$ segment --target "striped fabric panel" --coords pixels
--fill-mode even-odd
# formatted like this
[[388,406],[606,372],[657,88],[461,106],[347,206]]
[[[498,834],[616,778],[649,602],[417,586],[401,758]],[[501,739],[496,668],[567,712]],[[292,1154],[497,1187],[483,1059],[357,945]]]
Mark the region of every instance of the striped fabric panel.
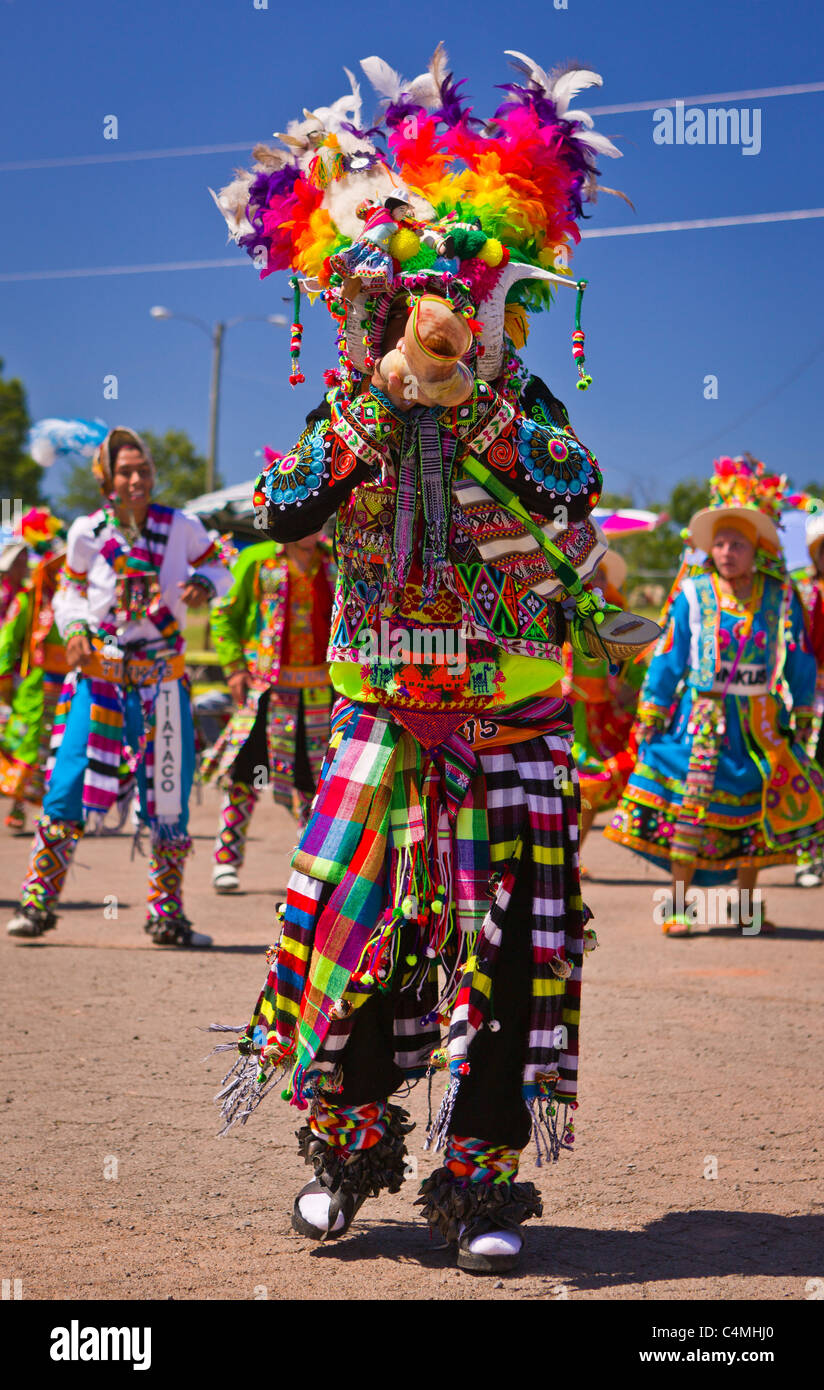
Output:
[[[558,1071],[557,1095],[564,1100],[574,1099],[577,1090],[578,1032],[584,917],[579,878],[577,821],[579,798],[577,778],[566,737],[546,735],[479,757],[486,777],[489,830],[493,863],[506,867],[463,979],[450,1024],[449,1051],[452,1061],[462,1060],[479,1028],[489,1020],[496,961],[526,840],[530,843],[533,905],[530,1029],[524,1080],[526,1094],[534,1094],[541,1080]],[[568,979],[559,979],[550,963],[560,957],[573,967]]]

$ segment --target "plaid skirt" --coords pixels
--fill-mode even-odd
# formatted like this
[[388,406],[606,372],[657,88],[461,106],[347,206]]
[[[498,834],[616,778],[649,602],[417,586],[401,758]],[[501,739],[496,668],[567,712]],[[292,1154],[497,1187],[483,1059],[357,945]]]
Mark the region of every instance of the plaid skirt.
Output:
[[525,843],[531,859],[532,925],[530,1024],[523,1084],[525,1100],[573,1102],[576,1097],[581,970],[584,952],[595,941],[581,897],[578,856],[579,787],[572,759],[570,710],[563,700],[541,697],[464,725],[428,749],[381,707],[340,700],[333,714],[331,740],[312,817],[295,852],[279,944],[271,953],[269,975],[238,1045],[241,1054],[220,1092],[226,1128],[245,1120],[267,1093],[274,1073],[289,1073],[286,1096],[301,1108],[318,1092],[333,1093],[340,1085],[339,1062],[359,1006],[375,990],[394,990],[396,1064],[413,1080],[434,1063],[461,1073],[478,1030],[489,1023],[495,964]]

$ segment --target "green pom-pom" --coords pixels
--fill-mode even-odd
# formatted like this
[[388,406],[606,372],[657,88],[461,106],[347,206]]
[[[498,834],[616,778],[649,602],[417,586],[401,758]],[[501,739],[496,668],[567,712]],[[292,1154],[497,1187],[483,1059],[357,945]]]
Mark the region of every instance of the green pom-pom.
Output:
[[281,1098],[285,1101],[290,1101],[293,1097],[293,1092],[291,1088],[287,1088],[281,1091]]
[[460,261],[476,257],[485,245],[488,239],[487,234],[479,229],[464,227],[458,227],[453,230],[449,228],[449,233],[452,239],[455,255]]

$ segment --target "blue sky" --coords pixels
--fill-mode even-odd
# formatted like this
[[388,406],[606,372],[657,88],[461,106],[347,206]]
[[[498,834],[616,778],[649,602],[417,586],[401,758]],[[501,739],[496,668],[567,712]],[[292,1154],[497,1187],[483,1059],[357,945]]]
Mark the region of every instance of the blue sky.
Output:
[[[417,2],[409,25],[386,3],[253,6],[253,0],[37,0],[0,0],[0,41],[5,57],[0,103],[0,164],[240,142],[264,139],[307,106],[327,103],[347,89],[342,69],[375,52],[410,77],[422,69],[441,38],[480,115],[496,105],[495,85],[510,78],[503,49],[521,49],[547,67],[574,58],[602,73],[605,87],[578,105],[611,105],[820,81],[824,23],[817,3],[711,0],[653,5],[647,0],[572,0],[560,11],[548,0]],[[633,491],[640,505],[661,499],[679,477],[704,475],[716,455],[749,449],[802,484],[824,474],[818,435],[824,352],[794,375],[824,341],[820,258],[824,221],[805,221],[588,240],[577,251],[573,268],[591,282],[584,311],[591,391],[577,393],[570,354],[571,295],[534,323],[527,358],[567,403],[578,434],[598,453],[609,489]],[[207,320],[288,311],[285,276],[259,283],[247,256],[230,245],[207,190],[229,181],[235,164],[249,165],[248,152],[0,172],[0,357],[26,385],[32,417],[78,415],[154,429],[184,428],[206,448],[210,346],[205,336],[186,322],[154,322],[147,311],[155,303]],[[761,110],[761,152],[750,157],[733,145],[656,145],[652,111],[596,116],[596,128],[616,139],[624,158],[602,163],[602,181],[627,193],[636,209],[604,196],[594,210],[593,228],[822,207],[822,92],[738,103]],[[260,322],[242,323],[226,335],[218,465],[229,483],[255,474],[262,445],[288,448],[320,393],[320,371],[334,359],[331,324],[321,306],[305,313],[304,388],[288,387],[288,332]],[[214,259],[238,262],[235,268],[4,283],[2,274]],[[103,140],[104,116],[118,117],[118,141]],[[120,398],[103,400],[103,379],[114,372]],[[718,400],[704,400],[704,377],[718,377]]]

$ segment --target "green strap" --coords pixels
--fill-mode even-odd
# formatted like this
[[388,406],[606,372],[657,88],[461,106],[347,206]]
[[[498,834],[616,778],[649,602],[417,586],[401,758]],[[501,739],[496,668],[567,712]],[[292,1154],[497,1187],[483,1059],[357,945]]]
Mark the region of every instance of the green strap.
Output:
[[[545,534],[542,528],[532,520],[519,498],[498,478],[491,473],[475,456],[467,455],[462,461],[462,468],[497,499],[507,510],[516,515],[550,559],[554,572],[569,594],[575,598],[577,622],[591,617],[596,625],[601,622],[607,613],[621,611],[613,605],[600,603],[594,594],[584,586],[576,571],[569,563],[563,553]],[[593,659],[581,633],[576,632],[573,624],[571,635],[574,644],[583,656]],[[605,648],[604,655],[610,660]]]
[[560,549],[549,540],[540,526],[532,520],[518,497],[500,479],[495,476],[474,456],[468,455],[462,461],[463,469],[496,498],[506,509],[515,514],[553,562],[553,568],[559,579],[572,595],[585,592],[581,580]]

